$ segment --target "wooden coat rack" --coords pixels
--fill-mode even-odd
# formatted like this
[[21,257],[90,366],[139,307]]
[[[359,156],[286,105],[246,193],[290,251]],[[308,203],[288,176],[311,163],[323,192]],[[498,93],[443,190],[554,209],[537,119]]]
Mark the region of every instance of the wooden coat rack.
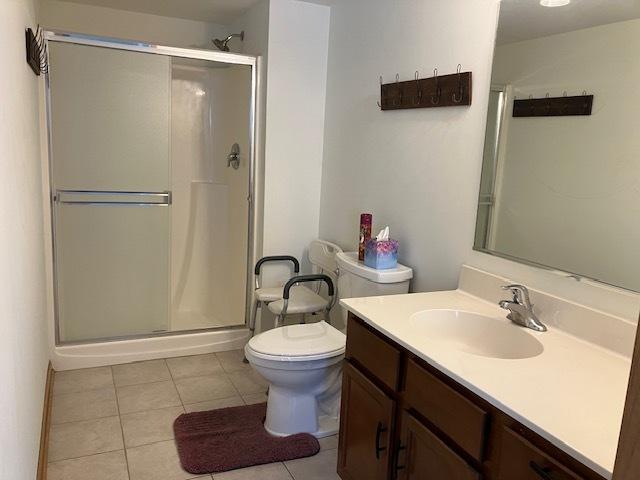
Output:
[[550,97],[540,98],[536,99],[532,98],[520,100],[514,100],[513,113],[513,117],[537,117],[560,116],[570,116],[591,115],[594,95],[587,95],[585,91],[583,95],[575,96]]
[[395,110],[421,108],[433,108],[471,105],[472,97],[472,72],[461,72],[461,66],[458,64],[458,71],[454,74],[439,76],[436,68],[433,77],[420,79],[417,71],[414,80],[407,81],[399,81],[399,75],[396,75],[396,82],[384,84],[381,76],[380,81],[380,92],[381,98],[377,105],[383,110]]

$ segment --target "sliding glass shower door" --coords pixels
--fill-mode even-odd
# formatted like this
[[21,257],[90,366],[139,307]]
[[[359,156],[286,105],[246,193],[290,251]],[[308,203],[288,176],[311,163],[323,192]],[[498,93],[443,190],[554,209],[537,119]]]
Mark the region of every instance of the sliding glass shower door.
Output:
[[[167,55],[64,41],[49,41],[50,69],[48,78],[55,291],[59,343],[82,342],[191,330],[228,327],[245,324],[248,251],[251,131],[253,88],[252,66],[172,57]],[[240,152],[235,163],[226,157],[235,143]]]

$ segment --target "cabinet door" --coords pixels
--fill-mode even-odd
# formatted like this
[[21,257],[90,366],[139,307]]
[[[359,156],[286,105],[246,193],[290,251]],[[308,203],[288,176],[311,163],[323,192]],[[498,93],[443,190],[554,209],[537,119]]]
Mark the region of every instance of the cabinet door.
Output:
[[479,480],[481,475],[440,440],[427,428],[410,415],[405,413],[402,420],[401,445],[397,452],[396,467],[399,480]]
[[391,455],[392,423],[394,412],[394,402],[390,398],[350,364],[345,363],[343,374],[343,380],[338,465],[338,472],[343,480],[387,480],[389,473],[389,467]]

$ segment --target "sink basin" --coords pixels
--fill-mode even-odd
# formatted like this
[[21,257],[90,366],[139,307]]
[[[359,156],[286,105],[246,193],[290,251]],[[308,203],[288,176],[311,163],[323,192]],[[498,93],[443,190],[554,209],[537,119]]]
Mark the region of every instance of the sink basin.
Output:
[[516,325],[505,319],[495,318],[471,312],[445,309],[435,309],[422,311],[411,315],[409,322],[416,329],[416,333],[433,342],[468,353],[481,356],[504,359],[522,359],[537,356],[543,352],[543,345],[531,334],[522,327]]

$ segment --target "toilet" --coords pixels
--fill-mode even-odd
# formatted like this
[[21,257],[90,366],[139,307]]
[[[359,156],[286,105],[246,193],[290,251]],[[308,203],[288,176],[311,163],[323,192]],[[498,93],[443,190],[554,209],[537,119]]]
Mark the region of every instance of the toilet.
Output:
[[[339,271],[337,287],[339,298],[343,299],[350,298],[404,294],[408,293],[410,282],[413,276],[413,269],[398,263],[397,268],[379,270],[365,266],[363,262],[358,260],[358,252],[340,252],[335,255]],[[342,319],[346,326],[347,314],[346,309],[341,309]]]
[[[255,370],[269,382],[267,409],[264,425],[269,434],[284,436],[302,432],[310,433],[319,438],[336,434],[339,428],[339,419],[342,367],[346,344],[346,334],[324,321],[313,323],[282,326],[256,335],[245,346],[245,356]],[[338,267],[338,295],[342,298],[407,293],[412,273],[410,268],[400,265],[396,269],[379,271],[365,266],[357,260],[357,253],[348,253],[337,251],[335,257]]]
[[341,383],[342,361],[345,355],[346,335],[323,321],[316,323],[282,326],[257,335],[245,346],[245,355],[252,367],[269,382],[267,410],[264,426],[269,433],[279,436],[285,436],[301,432],[308,432],[319,438],[337,433],[338,429]]

